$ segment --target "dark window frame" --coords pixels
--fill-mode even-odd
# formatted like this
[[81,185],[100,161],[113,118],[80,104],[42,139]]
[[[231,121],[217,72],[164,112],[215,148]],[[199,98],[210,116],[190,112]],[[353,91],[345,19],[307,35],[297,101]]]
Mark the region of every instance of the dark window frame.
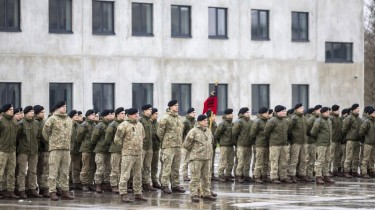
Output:
[[[295,42],[309,42],[309,14],[308,12],[304,12],[292,11],[291,15],[292,19],[291,32],[292,30],[292,41]],[[298,28],[298,38],[294,38],[293,35],[293,15],[294,13],[297,14],[298,18],[298,24],[297,22]],[[306,15],[306,33],[307,37],[305,38],[301,38],[302,29],[301,28],[301,15]]]
[[[215,9],[215,34],[217,35],[208,35],[208,38],[213,39],[228,39],[228,8],[218,7],[210,7],[207,9]],[[218,10],[222,10],[221,9],[225,11],[225,35],[218,35],[218,26],[219,28],[218,19]],[[208,22],[209,26],[210,26],[210,21],[209,24]]]
[[[292,84],[292,107],[293,107],[298,103],[303,103],[303,104],[305,108],[305,110],[309,107],[309,103],[310,91],[309,93],[310,89],[309,84]],[[306,87],[307,91],[307,103],[305,103],[301,100],[300,95],[302,94],[300,94],[302,90],[301,87]],[[294,96],[293,92],[294,86],[298,92],[295,94],[299,97],[298,98],[295,102],[293,97]]]
[[[218,91],[217,96],[218,104],[217,111],[217,115],[224,115],[224,112],[227,108],[228,110],[228,84],[226,83],[221,83],[216,85],[218,85],[218,90],[220,86],[224,86],[226,90],[225,101],[225,106],[222,110],[220,109],[219,108],[219,103],[223,101],[224,100],[220,99],[218,93],[222,92],[219,89]],[[209,94],[211,94],[211,93],[214,89],[215,88],[215,84],[213,83],[209,83]]]
[[[107,1],[97,0],[93,0],[92,3],[92,34],[95,35],[116,35],[115,32],[115,2],[113,1]],[[112,26],[113,30],[108,32],[104,32],[103,29],[104,16],[103,15],[103,4],[111,4],[112,8]],[[96,2],[100,3],[101,13],[100,12],[101,18],[101,20],[100,25],[101,23],[100,31],[94,31],[94,5],[93,7],[94,2]]]
[[[62,100],[63,99],[58,99],[54,102],[56,103],[51,103],[51,85],[56,85],[60,86],[65,85],[70,85],[71,87],[71,103],[68,102],[70,101],[65,100],[65,101],[67,104],[67,113],[69,113],[73,108],[73,102],[74,98],[73,96],[74,92],[74,88],[73,83],[56,82],[50,82],[49,85],[49,104],[51,109],[57,102]],[[60,87],[57,88],[60,89]],[[56,97],[59,98],[61,97]]]
[[[49,33],[60,34],[73,34],[73,4],[72,0],[56,0],[58,5],[59,5],[58,8],[61,8],[61,5],[63,5],[63,2],[68,1],[70,1],[70,11],[71,15],[70,20],[71,29],[70,30],[64,29],[58,28],[60,29],[51,29],[50,26],[51,17],[50,19],[51,14],[50,1],[52,0],[49,0]],[[61,11],[62,10],[58,9],[58,23],[60,23],[61,21],[62,16]],[[60,27],[59,24],[58,25],[58,27]]]
[[[154,83],[132,83],[132,107],[141,110],[141,107],[144,105],[149,103],[150,104],[153,106],[154,98],[153,93],[154,95]],[[137,103],[134,99],[134,88],[138,85],[140,86],[136,87],[139,89],[141,87],[147,90],[148,87],[145,85],[150,85],[151,89],[151,102],[147,101],[144,101],[143,104],[141,104],[137,105]]]
[[140,15],[141,19],[140,21],[142,26],[143,21],[146,21],[147,24],[147,20],[143,20],[143,15],[145,11],[144,10],[146,9],[143,9],[142,5],[150,5],[151,7],[151,23],[150,21],[151,27],[151,31],[150,33],[141,31],[139,32],[134,32],[133,27],[133,8],[132,11],[132,30],[132,36],[138,36],[153,37],[154,35],[154,16],[153,18],[154,12],[153,10],[154,8],[152,3],[150,3],[132,2],[132,9],[134,4],[139,4],[140,6]]
[[[351,42],[325,42],[325,62],[328,63],[353,63],[353,43]],[[340,58],[335,58],[334,51],[334,45],[341,45],[340,48],[341,52],[340,53]],[[345,47],[342,47],[345,45],[349,45],[350,47],[351,52],[350,53],[350,59],[346,58],[345,51]],[[331,45],[329,46],[331,53],[331,58],[328,58],[327,53],[328,53],[327,45]]]
[[[256,34],[254,37],[252,31],[253,25],[252,27],[253,22],[251,20],[251,40],[256,41],[270,41],[270,12],[269,10],[259,9],[251,9],[251,18],[252,16],[252,12],[255,11],[257,12],[257,23],[256,27],[257,29]],[[265,12],[267,15],[267,36],[265,37],[261,37],[263,36],[259,35],[260,25],[260,14],[261,12]]]
[[[258,113],[260,107],[265,106],[268,108],[270,108],[270,84],[251,84],[251,92],[252,108],[251,107],[252,112],[251,112],[253,115]],[[267,87],[267,100],[268,104],[266,105],[260,105],[261,86],[262,87]],[[255,91],[254,88],[256,85],[258,88],[258,90],[257,94],[259,98],[255,99],[253,98],[256,96],[253,96],[253,91]],[[254,106],[254,103],[257,102],[257,107]]]
[[[171,98],[177,100],[178,100],[179,105],[179,114],[181,115],[185,115],[187,110],[188,109],[192,107],[192,84],[190,83],[172,83],[171,86]],[[183,85],[187,85],[189,88],[189,94],[190,92],[189,101],[188,107],[184,107],[184,110],[182,107],[181,103],[182,99],[181,94],[181,86]],[[179,96],[178,98],[174,98],[173,95],[173,89],[174,85],[178,86],[179,90]]]
[[8,22],[8,14],[7,7],[8,1],[12,1],[10,0],[4,0],[4,17],[5,15],[4,20],[6,22],[2,23],[4,24],[4,28],[1,28],[0,26],[0,32],[21,32],[21,0],[12,0],[18,2],[18,26],[14,28],[12,28],[8,27],[6,23]]
[[[179,25],[178,24],[179,29],[179,33],[173,33],[173,29],[172,20],[171,21],[171,37],[174,38],[192,38],[191,27],[192,18],[191,17],[191,6],[185,5],[171,5],[171,19],[172,17],[172,7],[178,7]],[[189,34],[186,35],[181,33],[182,29],[181,14],[181,8],[188,8],[189,14],[189,26],[188,24],[189,30]]]
[[[105,109],[115,109],[115,83],[99,83],[93,82],[95,83],[92,83],[93,96],[92,101],[93,99],[93,108],[95,111],[99,111],[101,112]],[[112,100],[113,107],[108,107],[104,108],[104,104],[103,101],[104,101],[103,97],[105,93],[104,92],[104,85],[110,85],[113,93],[113,102]],[[100,90],[102,95],[99,97],[101,98],[100,103],[100,108],[103,110],[96,109],[95,105],[95,101],[94,94],[95,96],[94,90],[94,86],[96,85],[100,85]]]
[[[22,101],[22,83],[20,82],[0,82],[0,84],[4,84],[5,86],[6,99],[5,101],[1,101],[3,106],[3,104],[11,103],[15,109],[16,108],[21,107]],[[18,90],[19,100],[19,104],[17,103],[11,102],[9,99],[9,95],[11,91],[9,90],[10,86],[11,85],[18,85],[19,87],[18,86],[19,92]]]

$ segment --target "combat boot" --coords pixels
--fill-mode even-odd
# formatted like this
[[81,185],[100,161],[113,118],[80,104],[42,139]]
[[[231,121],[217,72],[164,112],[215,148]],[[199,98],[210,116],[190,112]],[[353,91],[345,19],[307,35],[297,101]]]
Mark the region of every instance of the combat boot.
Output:
[[212,181],[219,181],[219,178],[217,177],[213,174],[212,173],[211,180]]
[[187,182],[190,181],[190,178],[186,176],[182,179]]
[[263,184],[264,183],[262,179],[260,178],[255,178],[255,182],[259,184]]
[[53,201],[58,201],[59,200],[57,195],[56,192],[52,192],[51,194],[50,192],[50,199]]
[[41,195],[45,198],[50,198],[50,195],[48,191],[48,188],[40,188],[39,193]]
[[124,194],[122,195],[121,196],[121,201],[127,203],[133,202],[133,200],[131,200],[128,196],[128,194]]
[[111,192],[112,191],[112,187],[111,187],[110,183],[103,183],[102,186],[102,190],[107,192]]
[[161,185],[157,182],[155,182],[152,184],[153,188],[161,189]]
[[236,177],[235,181],[239,183],[244,183],[244,180],[242,176],[236,176]]
[[324,176],[324,180],[323,181],[328,184],[332,184],[336,182],[331,178],[328,176]]
[[322,177],[321,176],[317,176],[316,179],[316,183],[319,184],[325,184],[325,183]]
[[352,178],[352,174],[351,176],[349,172],[344,172],[344,177],[347,178]]
[[211,196],[213,197],[217,197],[217,194],[212,191],[211,192]]
[[248,182],[249,183],[253,182],[253,179],[249,176],[245,176],[244,178],[244,182]]
[[228,182],[233,182],[234,180],[233,176],[229,175],[231,176],[226,176],[225,178],[227,183]]
[[274,184],[280,184],[281,182],[277,179],[273,179],[271,182]]
[[82,191],[84,192],[88,192],[89,190],[89,186],[85,184],[82,186]]
[[74,197],[71,195],[70,195],[69,191],[62,191],[61,199],[64,200],[74,200]]
[[296,183],[298,182],[296,176],[291,176],[291,182]]
[[198,196],[194,195],[196,196],[192,196],[191,198],[192,202],[199,202],[200,201]]
[[15,199],[19,199],[19,196],[15,195],[14,191],[7,191],[7,196],[5,197]]
[[356,177],[360,178],[362,176],[357,172],[353,172],[352,175],[352,177]]
[[19,197],[22,199],[26,199],[27,197],[26,193],[24,192],[26,191],[20,191],[19,193]]
[[216,201],[216,198],[211,195],[207,195],[209,196],[203,196],[203,200]]
[[60,188],[56,188],[57,192],[56,191],[57,196],[61,196],[61,194],[62,192]]
[[162,192],[169,194],[173,193],[172,192],[169,188],[170,187],[166,187],[162,186],[161,188]]
[[293,183],[290,179],[286,178],[287,179],[282,179],[281,182],[284,183],[289,183],[287,184]]
[[135,200],[142,201],[147,201],[147,199],[142,196],[144,195],[140,194],[135,194],[134,197]]
[[362,178],[367,179],[372,178],[367,174],[362,174]]
[[219,181],[222,182],[226,182],[227,180],[225,176],[221,175],[220,177],[219,175]]
[[185,193],[186,191],[183,187],[179,186],[175,187],[172,187],[172,192],[181,193]]
[[373,172],[370,172],[369,174],[371,178],[375,178],[375,172],[371,171]]
[[38,193],[35,189],[31,190],[30,190],[28,195],[30,196],[28,197],[38,198],[42,198],[43,196]]
[[112,188],[112,192],[118,194],[119,192],[119,190],[117,186],[113,186]]
[[102,193],[103,191],[101,187],[101,184],[96,184],[96,187],[95,192],[98,193]]

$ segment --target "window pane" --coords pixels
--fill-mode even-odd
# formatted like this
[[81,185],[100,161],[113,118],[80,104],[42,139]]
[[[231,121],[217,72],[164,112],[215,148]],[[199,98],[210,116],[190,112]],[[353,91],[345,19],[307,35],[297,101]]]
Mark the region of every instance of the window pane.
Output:
[[21,105],[21,83],[0,83],[0,100],[3,106],[3,104],[11,103],[15,108],[22,106]]
[[52,108],[57,102],[61,101],[65,101],[67,105],[67,112],[71,112],[70,111],[72,108],[72,84],[70,83],[50,83],[50,108]]
[[309,102],[308,97],[309,99],[309,90],[308,85],[292,85],[292,107],[293,107],[298,103],[302,103],[306,110],[309,106]]
[[58,29],[58,9],[57,11],[58,5],[58,0],[50,0],[49,3],[49,29]]
[[252,87],[252,114],[257,114],[259,110],[259,108],[265,106],[265,107],[269,107],[269,85],[261,85],[253,84]]
[[292,12],[292,39],[299,39],[299,30],[298,17],[298,13],[296,12]]
[[214,36],[218,35],[216,33],[216,9],[214,8],[209,8],[209,36]]
[[99,2],[95,2],[94,0],[93,5],[93,21],[92,19],[93,25],[93,32],[101,32],[101,24],[102,16],[101,7],[101,3]]
[[333,58],[336,59],[341,59],[342,57],[342,47],[341,49],[342,45],[339,43],[334,43],[333,46]]
[[103,28],[103,32],[113,32],[113,4],[111,3],[104,3],[103,1],[103,22],[102,24]]
[[258,33],[258,11],[256,10],[251,10],[251,31],[252,37],[255,37],[253,38],[257,37]]
[[7,14],[7,18],[6,16],[7,21],[6,26],[13,29],[19,28],[19,1],[17,0],[8,0],[7,3],[7,9],[6,7]]
[[146,4],[145,11],[144,10],[145,14],[145,20],[144,18],[146,28],[144,29],[146,30],[142,31],[148,34],[152,34],[152,5],[150,4]]
[[72,30],[72,4],[71,0],[65,0],[65,8],[64,19],[63,19],[65,23],[65,25],[64,29],[70,31]]
[[308,38],[308,17],[307,13],[301,13],[299,14],[300,20],[300,39],[305,40],[309,39]]
[[114,109],[114,84],[106,83],[94,83],[93,86],[93,107],[95,111],[97,111],[101,112],[105,109]]
[[224,9],[218,9],[218,34],[216,35],[221,36],[225,36],[226,34],[226,10]]
[[174,99],[178,100],[179,106],[179,113],[181,114],[185,114],[187,110],[187,109],[191,107],[191,85],[189,84],[172,84],[172,99]]
[[179,25],[179,7],[177,6],[172,6],[171,9],[171,30],[172,35],[178,35],[180,34]]
[[190,8],[188,7],[181,7],[181,35],[190,35]]
[[344,58],[343,59],[348,61],[352,61],[352,44],[348,43],[344,43],[346,44],[343,44],[343,49],[344,53],[343,54]]
[[133,83],[132,88],[132,105],[133,107],[138,109],[141,110],[141,107],[146,104],[150,104],[153,105],[153,84],[149,83]]
[[261,11],[259,15],[260,20],[259,25],[260,23],[259,30],[259,37],[264,38],[268,38],[268,13],[264,11]]
[[330,60],[333,59],[332,44],[333,43],[327,43],[325,44],[326,50],[326,60]]

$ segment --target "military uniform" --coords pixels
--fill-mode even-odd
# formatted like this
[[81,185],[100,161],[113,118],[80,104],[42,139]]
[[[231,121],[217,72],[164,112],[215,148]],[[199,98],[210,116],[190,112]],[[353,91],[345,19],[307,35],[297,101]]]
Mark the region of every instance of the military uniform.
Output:
[[[184,140],[190,130],[193,129],[196,122],[195,118],[188,115],[186,115],[184,120],[183,123],[184,126],[183,131],[183,140]],[[189,180],[188,172],[189,156],[189,151],[183,148],[182,158],[183,162],[182,171],[184,180]]]
[[347,141],[346,146],[346,157],[344,165],[344,171],[346,175],[346,177],[351,177],[347,175],[352,171],[353,175],[357,176],[358,174],[359,161],[360,145],[359,129],[360,127],[360,119],[358,113],[352,113],[348,116],[347,116],[343,122],[343,126],[342,131]]
[[147,116],[144,114],[142,114],[140,120],[139,120],[142,125],[143,125],[145,133],[145,136],[143,140],[143,144],[142,161],[143,159],[142,166],[142,183],[145,191],[146,190],[154,190],[154,189],[150,187],[151,181],[151,163],[153,155],[153,151],[152,144],[153,143],[152,138],[153,133],[152,122],[149,116]]
[[[214,139],[213,142],[213,146],[212,144],[213,148],[212,147],[213,151],[211,162],[211,178],[215,179],[217,182],[217,177],[215,177],[214,172],[215,172],[214,167],[216,152],[215,153],[217,145],[218,142]],[[217,123],[214,121],[212,121],[211,130],[212,135],[214,135],[215,132],[217,128]],[[209,120],[209,117],[208,118]]]
[[39,188],[39,193],[44,195],[42,196],[46,197],[49,197],[48,188],[49,165],[49,141],[45,140],[42,134],[42,132],[45,122],[45,120],[41,118],[36,117],[36,119],[39,124],[39,130],[37,138],[38,138],[38,153],[37,174],[37,181]]
[[333,174],[334,175],[338,175],[338,169],[339,165],[341,168],[341,161],[342,151],[341,146],[342,136],[341,132],[342,128],[342,121],[339,116],[340,115],[332,112],[330,117],[332,124],[332,139],[330,151],[331,153],[330,161]]
[[375,118],[371,116],[369,116],[363,123],[360,128],[359,135],[365,137],[364,144],[364,153],[363,158],[361,163],[361,167],[362,177],[366,178],[370,178],[370,177],[368,173],[368,170],[373,177],[374,171],[374,164],[369,164],[375,160]]
[[152,120],[152,126],[153,132],[152,139],[153,155],[151,165],[151,178],[153,185],[153,187],[160,187],[158,175],[157,176],[158,170],[159,157],[160,145],[160,140],[157,135],[157,132],[158,124],[157,120]]
[[77,138],[77,133],[79,125],[78,123],[74,121],[73,123],[71,141],[71,146],[70,150],[71,160],[71,176],[72,182],[76,188],[81,183],[80,180],[81,165],[81,161],[82,157],[80,152],[79,151],[81,145],[78,143]]
[[114,139],[117,129],[118,125],[124,121],[116,120],[115,120],[109,124],[106,130],[105,137],[106,142],[110,143],[109,152],[111,156],[110,163],[111,167],[110,180],[110,184],[112,188],[118,187],[119,179],[120,181],[121,169],[121,155],[122,145],[118,145],[114,143]]
[[314,178],[313,172],[314,174],[314,167],[316,159],[316,141],[315,137],[311,136],[310,132],[316,119],[318,118],[318,116],[315,112],[311,114],[311,115],[307,122],[307,130],[309,137],[306,144],[305,143],[306,159],[306,171],[307,179],[310,181],[314,181],[313,176]]
[[268,119],[267,118],[263,116],[258,114],[257,119],[255,119],[253,125],[252,125],[250,134],[251,138],[256,138],[255,143],[256,154],[255,158],[255,162],[254,177],[256,181],[261,183],[266,180],[267,177],[269,172],[268,173],[269,163],[269,143],[264,132],[264,130],[266,123]]

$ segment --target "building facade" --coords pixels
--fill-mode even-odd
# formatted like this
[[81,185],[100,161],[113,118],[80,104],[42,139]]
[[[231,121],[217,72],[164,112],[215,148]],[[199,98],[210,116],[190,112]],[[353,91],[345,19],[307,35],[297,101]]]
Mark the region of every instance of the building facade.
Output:
[[219,82],[219,113],[229,106],[237,112],[241,106],[251,107],[254,115],[260,106],[273,106],[280,104],[290,107],[301,101],[308,107],[320,104],[330,106],[336,103],[346,108],[355,102],[364,105],[364,52],[363,1],[353,0],[329,0],[325,1],[311,0],[264,1],[254,0],[214,0],[210,1],[192,0],[40,0],[0,0],[0,104],[11,102],[18,106],[41,104],[48,108],[58,100],[67,100],[69,109],[85,110],[94,108],[100,111],[107,108],[140,106],[144,103],[151,103],[163,113],[170,98],[179,99],[182,114],[191,106],[200,111],[215,82]]

